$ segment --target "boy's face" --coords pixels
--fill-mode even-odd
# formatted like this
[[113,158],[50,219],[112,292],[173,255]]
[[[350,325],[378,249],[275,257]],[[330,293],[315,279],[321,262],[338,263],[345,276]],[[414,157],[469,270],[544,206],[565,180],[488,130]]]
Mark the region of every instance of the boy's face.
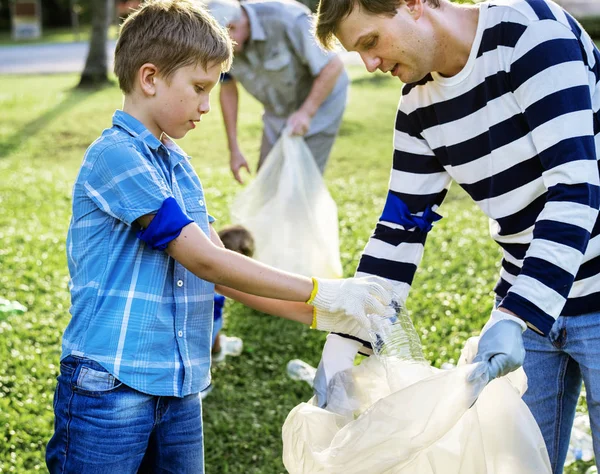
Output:
[[219,80],[221,69],[219,63],[211,66],[206,70],[200,65],[192,65],[179,68],[174,72],[169,81],[159,75],[155,76],[155,92],[152,110],[152,118],[158,130],[175,139],[183,138],[188,132],[196,127],[196,123],[200,121],[203,115],[210,111],[209,94]]
[[336,36],[345,48],[349,51],[357,51],[369,72],[374,72],[378,69],[385,73],[390,72],[393,76],[398,77],[405,83],[416,82],[432,72],[434,52],[431,30],[423,14],[421,1],[407,0],[400,5],[395,16],[375,15],[365,11],[355,6],[349,15],[341,21]]

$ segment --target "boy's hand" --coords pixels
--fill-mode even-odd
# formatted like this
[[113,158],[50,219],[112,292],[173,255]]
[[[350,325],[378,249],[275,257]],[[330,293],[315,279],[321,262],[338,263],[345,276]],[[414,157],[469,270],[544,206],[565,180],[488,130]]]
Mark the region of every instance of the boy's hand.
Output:
[[382,278],[371,276],[367,277],[334,280],[313,278],[313,291],[307,303],[314,306],[314,315],[312,327],[320,330],[345,333],[354,332],[349,326],[357,323],[364,328],[369,328],[370,324],[367,315],[384,315],[392,301],[393,295],[393,289],[391,283]]

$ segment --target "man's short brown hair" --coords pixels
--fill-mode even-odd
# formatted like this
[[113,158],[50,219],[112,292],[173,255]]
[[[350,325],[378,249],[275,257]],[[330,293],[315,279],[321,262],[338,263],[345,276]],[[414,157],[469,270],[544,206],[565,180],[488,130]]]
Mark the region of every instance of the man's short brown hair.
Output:
[[218,232],[218,234],[225,247],[225,248],[244,255],[248,257],[252,257],[255,250],[255,245],[254,240],[250,232],[244,227],[240,225],[234,225],[225,227]]
[[[402,0],[320,0],[317,12],[317,17],[315,31],[315,35],[324,48],[331,49],[334,43],[334,37],[339,27],[341,21],[349,15],[356,8],[375,15],[384,15],[392,17],[396,15],[397,9],[405,2]],[[440,6],[440,0],[425,0],[434,8]]]
[[232,45],[227,31],[221,27],[200,3],[189,0],[147,0],[141,7],[130,15],[121,26],[120,35],[116,45],[114,70],[122,91],[127,94],[133,91],[136,76],[141,66],[148,63],[156,65],[159,74],[167,80],[179,68],[199,63],[206,71],[211,65],[220,64],[223,71],[227,71],[231,67],[232,55]]

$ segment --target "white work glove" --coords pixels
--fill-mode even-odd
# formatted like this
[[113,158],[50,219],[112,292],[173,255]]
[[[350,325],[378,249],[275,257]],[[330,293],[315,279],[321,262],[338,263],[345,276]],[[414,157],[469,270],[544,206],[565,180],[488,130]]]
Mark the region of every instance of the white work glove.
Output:
[[[393,298],[393,288],[390,282],[380,277],[371,276],[365,277],[334,280],[313,278],[313,291],[307,303],[313,305],[313,323],[310,327],[325,331],[346,333],[354,335],[361,331],[361,327],[367,329],[370,325],[368,315],[378,315],[383,316],[390,311],[389,307]],[[361,339],[368,339],[368,333],[364,332]]]
[[490,318],[481,331],[477,353],[473,361],[474,363],[481,362],[486,363],[489,381],[513,371],[522,366],[525,356],[522,334],[527,328],[526,322],[517,317],[499,310],[493,310]]

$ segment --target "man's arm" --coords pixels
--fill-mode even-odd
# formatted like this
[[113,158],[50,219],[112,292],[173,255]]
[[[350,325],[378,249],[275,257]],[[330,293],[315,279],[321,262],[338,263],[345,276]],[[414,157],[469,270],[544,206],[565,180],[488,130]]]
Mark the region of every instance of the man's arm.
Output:
[[396,294],[405,302],[417,268],[422,258],[427,235],[434,222],[441,218],[435,212],[445,197],[450,185],[450,178],[419,131],[413,126],[409,117],[402,109],[402,102],[395,121],[394,155],[387,199],[379,221],[363,252],[357,269],[356,276],[376,275],[390,280],[394,285]]
[[303,135],[307,133],[309,129],[311,121],[321,105],[331,93],[344,67],[340,58],[336,55],[330,60],[315,78],[309,94],[299,109],[288,118],[288,125],[291,129],[292,133],[296,135]]
[[230,165],[232,173],[237,181],[242,184],[243,182],[240,175],[241,168],[245,168],[250,172],[247,162],[240,149],[237,138],[237,129],[238,107],[239,99],[237,83],[232,77],[221,83],[220,88],[220,103],[226,132],[230,154]]

